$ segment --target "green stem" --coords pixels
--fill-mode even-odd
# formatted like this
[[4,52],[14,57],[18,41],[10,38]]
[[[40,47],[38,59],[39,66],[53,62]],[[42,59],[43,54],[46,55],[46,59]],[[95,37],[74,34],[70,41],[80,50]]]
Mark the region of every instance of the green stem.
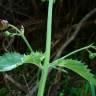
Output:
[[[92,47],[93,44],[90,44],[90,45],[76,50],[72,52],[71,52],[68,54],[58,59],[61,60],[59,59],[65,59],[70,56],[74,54],[76,54],[76,53],[89,48],[93,48]],[[56,60],[49,64],[51,65],[48,66],[52,66],[51,67],[56,65],[56,63],[53,63],[59,60],[57,59],[58,60]]]
[[92,96],[96,96],[95,93],[95,86],[91,83],[90,82],[91,92]]
[[17,31],[20,35],[24,41],[31,52],[33,52],[33,51],[28,41],[24,35],[23,33],[22,35],[22,33],[18,28],[13,25],[9,24],[9,27],[11,27]]
[[81,51],[92,47],[92,44],[90,44],[90,45],[76,50],[60,58],[60,59],[64,59],[76,53]]
[[50,58],[51,42],[51,33],[52,29],[51,31],[52,27],[51,29],[52,21],[52,14],[53,4],[53,0],[49,0],[48,13],[47,26],[47,32],[46,45],[46,50],[45,55],[46,53],[45,58],[45,59],[42,71],[41,78],[40,79],[38,92],[37,96],[43,96],[44,94],[44,90],[47,77],[48,73],[49,66]]

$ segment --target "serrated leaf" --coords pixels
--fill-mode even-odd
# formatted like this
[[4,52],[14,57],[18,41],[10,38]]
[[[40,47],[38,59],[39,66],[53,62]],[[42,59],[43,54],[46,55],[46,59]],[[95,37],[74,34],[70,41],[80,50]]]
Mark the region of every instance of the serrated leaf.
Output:
[[34,64],[40,68],[42,68],[41,61],[44,59],[44,55],[42,53],[38,52],[32,53],[28,55],[22,55],[18,53],[14,52],[10,52],[12,53],[5,53],[4,55],[0,56],[0,72],[1,72],[9,71],[16,68],[17,67],[26,63],[30,63]]
[[87,68],[87,65],[83,65],[85,64],[81,62],[81,61],[69,59],[63,60],[64,59],[60,59],[56,60],[53,64],[56,64],[56,66],[64,67],[69,69],[75,72],[87,80],[93,84],[95,84],[96,86],[96,78],[95,80],[94,75],[89,71],[91,70]]
[[28,63],[32,63],[37,65],[37,66],[41,65],[41,62],[44,58],[44,54],[43,54],[40,52],[34,52],[28,55],[24,55],[23,60],[22,58],[23,62]]
[[2,56],[0,56],[0,72],[3,72],[11,70],[23,64],[22,60],[23,56],[24,55],[19,55],[21,54],[14,52],[15,53],[10,52],[12,53],[6,53]]

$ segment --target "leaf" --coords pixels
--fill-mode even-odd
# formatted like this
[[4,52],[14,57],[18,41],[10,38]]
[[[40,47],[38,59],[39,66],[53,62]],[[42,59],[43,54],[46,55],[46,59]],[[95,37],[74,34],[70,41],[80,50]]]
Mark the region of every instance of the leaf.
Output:
[[28,55],[24,55],[23,59],[22,59],[24,63],[32,63],[40,67],[39,65],[41,65],[41,63],[44,58],[44,54],[43,54],[40,52],[36,52],[38,51],[34,52]]
[[6,53],[2,56],[0,56],[0,72],[2,72],[9,71],[16,68],[17,67],[26,63],[30,63],[34,64],[40,68],[42,67],[41,62],[44,58],[44,55],[42,53],[38,52],[32,53],[28,55],[23,55],[25,54],[22,55],[18,53],[14,52],[10,52],[12,53]]
[[23,55],[18,54],[20,53],[12,52],[14,53],[10,52],[12,53],[6,53],[2,56],[0,56],[0,71],[2,72],[11,70],[23,64],[22,60],[23,56]]
[[96,56],[96,53],[94,53],[90,52],[89,55],[89,59],[93,60]]
[[53,64],[56,64],[56,66],[63,67],[67,68],[75,72],[87,80],[93,84],[95,84],[96,86],[96,79],[95,79],[93,74],[91,72],[90,74],[90,69],[87,68],[87,65],[83,65],[85,64],[81,62],[81,61],[69,59],[63,60],[64,59],[60,59],[56,60]]

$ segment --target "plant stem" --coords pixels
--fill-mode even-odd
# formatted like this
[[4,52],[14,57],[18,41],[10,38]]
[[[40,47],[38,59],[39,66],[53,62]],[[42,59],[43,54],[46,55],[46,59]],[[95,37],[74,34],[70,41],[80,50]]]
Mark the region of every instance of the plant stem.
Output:
[[47,77],[48,73],[49,66],[50,58],[51,42],[51,33],[52,29],[51,31],[52,27],[51,29],[52,21],[52,14],[53,4],[53,0],[49,0],[48,13],[47,26],[47,32],[46,45],[45,59],[44,63],[41,76],[39,84],[39,87],[37,96],[43,96],[44,94],[44,90]]
[[92,47],[92,44],[88,45],[90,46],[86,46],[82,48],[81,48],[69,53],[69,54],[66,55],[60,58],[60,59],[64,59],[76,53],[81,51]]
[[33,51],[29,43],[24,34],[22,34],[22,33],[18,28],[13,25],[9,24],[9,27],[11,27],[17,31],[20,35],[24,41],[31,52],[33,52]]
[[91,83],[90,82],[91,92],[92,96],[96,96],[95,93],[95,86]]
[[[60,60],[61,59],[65,59],[70,56],[74,54],[76,54],[76,53],[89,48],[93,48],[92,47],[93,44],[88,45],[90,46],[86,46],[84,47],[71,52],[68,54],[60,58],[59,59]],[[49,67],[50,65],[51,67],[55,65],[55,63],[54,62],[58,61],[58,59],[57,60],[56,60],[51,63],[50,63]]]

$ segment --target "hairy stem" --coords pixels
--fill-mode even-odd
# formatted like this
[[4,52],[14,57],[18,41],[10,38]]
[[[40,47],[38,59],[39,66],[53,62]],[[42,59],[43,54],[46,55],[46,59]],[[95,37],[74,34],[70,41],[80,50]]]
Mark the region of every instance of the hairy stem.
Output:
[[37,96],[43,96],[44,94],[44,90],[47,77],[48,73],[49,66],[50,58],[51,42],[51,33],[52,29],[51,31],[52,27],[51,29],[52,21],[52,12],[53,4],[53,0],[49,0],[48,13],[47,26],[47,33],[46,46],[45,58],[44,65],[42,71],[41,78],[40,79],[38,92]]
[[[89,48],[92,48],[93,44],[88,45],[90,46],[86,46],[84,47],[71,52],[68,54],[60,58],[59,57],[59,61],[61,59],[65,59],[70,56],[74,54],[76,54],[76,53]],[[50,62],[50,67],[55,65],[55,63],[53,62],[56,62],[58,59],[52,62],[51,64]]]
[[9,27],[11,27],[17,31],[20,35],[24,41],[31,52],[33,52],[33,51],[27,39],[23,33],[22,35],[22,33],[18,28],[13,25],[9,24]]
[[92,47],[92,44],[89,45],[84,47],[76,50],[72,52],[71,52],[68,54],[60,58],[60,59],[64,59],[74,54],[76,54],[76,53],[81,51]]

